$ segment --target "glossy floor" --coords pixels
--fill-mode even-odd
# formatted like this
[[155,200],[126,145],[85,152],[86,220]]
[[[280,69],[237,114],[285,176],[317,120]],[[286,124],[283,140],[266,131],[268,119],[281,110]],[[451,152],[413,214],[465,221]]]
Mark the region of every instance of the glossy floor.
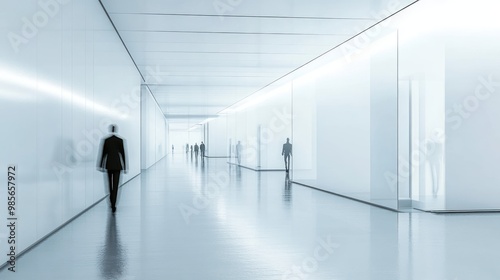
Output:
[[62,279],[66,280],[81,279],[212,279],[216,280],[233,279],[381,279],[423,279],[427,280],[500,279],[500,214],[467,214],[439,215],[424,213],[395,213],[304,187],[288,183],[284,172],[256,172],[227,165],[224,159],[195,160],[183,154],[178,154],[163,160],[124,186],[120,191],[118,211],[112,216],[106,199],[19,259],[16,274],[3,269],[0,273],[0,279]]

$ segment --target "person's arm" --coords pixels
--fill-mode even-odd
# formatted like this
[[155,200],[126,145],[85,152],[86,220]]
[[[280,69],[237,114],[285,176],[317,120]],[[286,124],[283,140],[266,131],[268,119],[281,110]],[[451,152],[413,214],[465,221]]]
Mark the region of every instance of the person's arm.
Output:
[[105,160],[107,157],[107,148],[106,141],[102,141],[101,144],[101,152],[100,163],[98,164],[98,168],[100,171],[104,171],[105,167]]
[[282,155],[284,155],[285,151],[285,143],[282,148]]
[[127,168],[126,157],[124,146],[124,142],[122,139],[121,144],[119,148],[121,149],[119,151],[122,157],[123,163],[123,168],[125,172],[127,172]]

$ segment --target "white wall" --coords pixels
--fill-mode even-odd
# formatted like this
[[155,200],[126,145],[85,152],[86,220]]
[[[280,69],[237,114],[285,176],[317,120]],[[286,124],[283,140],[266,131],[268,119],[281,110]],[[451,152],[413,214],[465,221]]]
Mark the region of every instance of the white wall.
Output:
[[142,169],[147,169],[164,157],[165,157],[168,151],[167,142],[168,137],[166,119],[164,114],[161,110],[151,93],[148,87],[142,85],[142,104],[141,115],[142,151],[141,158],[142,156]]
[[[0,11],[0,33],[5,35],[0,42],[0,101],[2,105],[2,118],[0,122],[4,132],[0,152],[0,181],[7,183],[6,171],[9,164],[17,164],[17,205],[16,212],[18,219],[17,252],[21,251],[103,197],[107,192],[103,174],[96,171],[97,155],[101,138],[108,134],[108,125],[115,122],[119,128],[118,133],[127,141],[129,173],[123,176],[122,183],[140,173],[140,77],[101,7],[97,1],[64,1],[64,5],[54,1],[49,14],[34,0],[29,0],[22,3],[3,2]],[[0,253],[2,261],[6,259],[6,227],[0,227]],[[0,192],[1,207],[0,220],[6,221],[6,188]],[[8,36],[19,39],[19,44],[9,42]],[[24,18],[33,21],[34,16],[37,22],[32,25],[24,22]]]
[[[398,65],[400,90],[399,94],[412,102],[404,107],[400,107],[400,112],[405,111],[412,116],[400,118],[400,124],[406,125],[401,128],[412,132],[409,138],[411,145],[410,149],[399,155],[397,183],[405,189],[400,192],[407,193],[411,182],[412,193],[411,197],[415,203],[415,207],[422,209],[431,209],[437,206],[443,207],[445,199],[444,164],[442,148],[428,151],[428,147],[438,145],[443,146],[439,139],[445,128],[445,77],[446,73],[445,62],[444,33],[440,29],[443,13],[438,7],[440,2],[421,1],[399,15],[392,21],[398,30]],[[425,13],[426,21],[422,25],[422,17]],[[406,123],[402,120],[409,120],[411,123]],[[432,169],[436,170],[434,175]],[[445,14],[450,14],[448,10]]]
[[[479,210],[500,209],[500,174],[499,170],[500,146],[500,23],[494,16],[500,7],[498,1],[481,0],[473,3],[459,1],[453,22],[457,25],[450,25],[442,28],[446,32],[445,41],[446,54],[445,61],[446,74],[445,79],[446,129],[445,154],[446,210],[475,209]],[[459,20],[464,16],[470,17],[470,21],[465,24]]]
[[[228,136],[233,145],[240,139],[248,154],[241,160],[244,166],[272,168],[279,165],[272,151],[278,149],[279,143],[272,141],[263,146],[260,131],[270,127],[265,125],[274,109],[282,105],[293,109],[293,126],[280,137],[293,132],[293,177],[295,181],[392,208],[398,209],[398,191],[404,199],[411,197],[420,208],[431,210],[476,210],[500,208],[500,173],[496,172],[499,157],[500,126],[496,125],[500,110],[500,102],[495,93],[500,90],[500,32],[500,24],[493,13],[500,8],[498,1],[482,0],[478,2],[442,0],[438,1],[422,0],[354,38],[327,54],[234,107],[227,120]],[[259,100],[281,87],[290,89],[275,101]],[[288,102],[291,93],[293,102]],[[405,130],[409,135],[400,135]]]
[[277,86],[272,86],[254,95],[239,107],[237,108],[227,116],[228,138],[231,139],[232,151],[232,162],[236,164],[235,151],[235,147],[239,140],[241,143],[241,165],[255,169],[266,170],[285,170],[282,154],[281,156],[282,146],[286,141],[286,138],[291,138],[291,130],[292,126],[291,113],[291,101],[292,83],[287,83]]
[[207,133],[205,134],[206,140],[206,155],[209,157],[229,157],[229,143],[227,135],[227,118],[224,116],[222,116],[205,124],[206,129]]
[[[494,12],[500,7],[499,1],[485,0],[473,2],[440,0],[442,1],[421,1],[397,17],[393,23],[399,29],[399,61],[400,83],[410,81],[414,104],[412,127],[413,136],[412,159],[412,173],[413,197],[420,209],[449,211],[458,210],[483,210],[500,208],[500,177],[496,167],[500,155],[499,142],[500,128],[495,121],[499,116],[500,100],[495,96],[499,89],[500,65],[500,38],[499,34],[500,24],[495,18]],[[400,176],[400,181],[405,182],[409,176]],[[492,83],[484,82],[491,79]]]
[[372,38],[370,43],[352,54],[343,53],[342,48],[336,49],[320,60],[321,67],[310,69],[300,76],[294,79],[293,96],[293,138],[294,146],[293,169],[293,178],[296,182],[392,208],[397,208],[397,186],[392,189],[387,185],[384,175],[389,171],[396,172],[397,164],[397,48],[397,38],[393,32],[387,32]]
[[397,174],[398,160],[398,72],[398,41],[397,32],[389,29],[386,33],[372,43],[372,49],[370,65],[370,202],[371,202],[394,209],[398,209],[398,186],[392,186],[387,183],[387,173]]
[[[500,23],[494,13],[500,8],[498,1],[482,0],[478,2],[442,0],[436,1],[422,0],[356,37],[227,111],[228,138],[234,146],[241,139],[245,154],[241,164],[251,167],[274,167],[276,157],[272,151],[278,149],[278,142],[270,142],[262,146],[263,138],[258,129],[265,129],[272,111],[280,106],[293,109],[293,126],[280,137],[293,131],[293,181],[396,209],[400,207],[398,199],[412,199],[415,207],[427,210],[481,210],[500,209],[500,174],[497,170],[500,156],[500,100],[496,94],[500,89]],[[278,99],[263,102],[264,96],[273,96]],[[281,95],[272,93],[279,88],[285,93]],[[292,94],[292,103],[287,102]]]
[[[401,192],[401,198],[411,197],[421,209],[446,211],[500,209],[500,173],[496,172],[500,149],[500,128],[496,120],[500,119],[500,99],[495,95],[500,89],[500,22],[496,21],[494,13],[500,6],[499,1],[483,0],[479,2],[442,0],[438,1],[421,1],[333,51],[319,61],[332,61],[332,65],[323,68],[302,70],[306,75],[295,79],[293,95],[295,156],[294,161],[294,180],[396,209],[397,203],[396,192]],[[406,143],[396,142],[396,129],[410,133],[398,139],[406,139]],[[374,48],[375,52],[368,52],[369,58],[364,67],[362,63],[365,50]],[[297,147],[297,143],[307,146],[303,154]],[[367,154],[371,156],[369,169],[367,169]],[[365,112],[370,112],[368,128]],[[362,48],[355,42],[365,42]],[[369,89],[370,95],[360,95]],[[395,150],[398,145],[406,149]]]
[[392,30],[372,37],[366,45],[352,53],[346,53],[344,48],[339,48],[233,107],[232,111],[228,109],[228,137],[234,145],[241,140],[243,148],[241,165],[258,169],[285,169],[281,153],[282,146],[288,136],[293,146],[292,167],[294,181],[315,187],[393,208],[398,208],[397,186],[392,188],[387,184],[384,176],[386,172],[397,172],[397,34]]

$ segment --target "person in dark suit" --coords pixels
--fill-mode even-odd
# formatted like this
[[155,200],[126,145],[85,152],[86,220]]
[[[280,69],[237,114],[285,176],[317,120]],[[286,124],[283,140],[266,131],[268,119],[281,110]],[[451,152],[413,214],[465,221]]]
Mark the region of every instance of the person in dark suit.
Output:
[[126,174],[127,172],[126,155],[124,145],[124,141],[120,137],[116,136],[117,129],[116,125],[110,125],[110,131],[112,135],[103,140],[100,160],[99,167],[101,171],[106,170],[108,177],[108,181],[110,192],[110,201],[113,214],[116,210],[116,202],[118,193],[119,181],[120,176],[122,169]]
[[200,145],[200,148],[201,158],[204,158],[205,154],[205,143],[204,145],[203,140]]
[[197,143],[196,142],[194,146],[195,158],[197,158],[198,157],[199,147]]
[[282,156],[284,156],[285,166],[286,172],[289,172],[290,164],[290,157],[292,154],[292,145],[289,141],[289,138],[287,138],[287,142],[284,144],[283,145],[282,152]]

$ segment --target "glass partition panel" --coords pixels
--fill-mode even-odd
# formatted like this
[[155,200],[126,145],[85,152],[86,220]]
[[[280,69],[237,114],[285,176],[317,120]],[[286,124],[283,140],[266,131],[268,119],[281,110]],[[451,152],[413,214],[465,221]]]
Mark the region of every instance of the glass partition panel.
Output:
[[385,32],[375,36],[371,32],[368,44],[352,53],[346,54],[345,50],[350,48],[340,47],[321,59],[331,59],[331,62],[294,80],[293,89],[293,111],[294,169],[293,177],[295,182],[376,204],[393,209],[398,209],[398,185],[389,185],[391,176],[397,177],[397,62],[397,31]]

